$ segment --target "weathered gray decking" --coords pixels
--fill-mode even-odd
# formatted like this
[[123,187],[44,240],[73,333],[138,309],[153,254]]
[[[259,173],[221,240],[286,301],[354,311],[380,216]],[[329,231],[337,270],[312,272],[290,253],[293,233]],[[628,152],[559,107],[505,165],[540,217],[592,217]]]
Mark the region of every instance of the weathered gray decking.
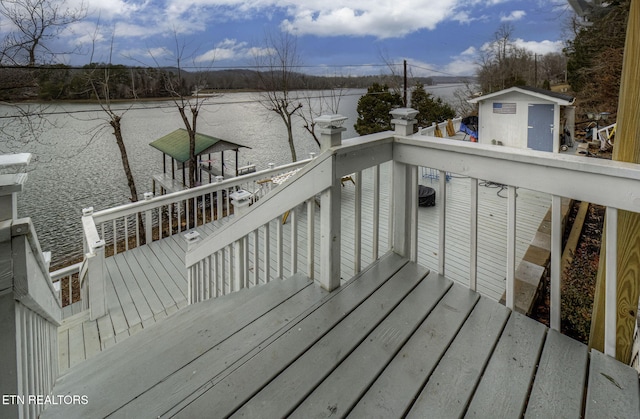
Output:
[[[106,258],[108,316],[89,322],[86,313],[67,319],[59,334],[59,348],[60,368],[63,372],[108,347],[127,338],[186,305],[187,277],[184,261],[187,243],[180,234]],[[499,300],[504,291],[504,279],[506,275],[506,199],[497,195],[499,189],[479,187],[479,214],[478,291],[492,299]],[[446,274],[450,279],[466,284],[469,277],[469,178],[452,178],[447,183],[447,241]],[[550,204],[548,196],[530,191],[518,190],[517,261],[522,258]],[[419,263],[434,271],[438,267],[438,210],[441,200],[437,182],[423,175],[420,171],[420,182],[437,190],[436,207],[419,208]],[[347,182],[343,188],[342,233],[342,277],[345,282],[354,275],[354,186]],[[367,266],[372,260],[373,183],[369,170],[362,175],[363,190],[362,217],[363,221],[362,266]],[[382,181],[380,195],[380,255],[388,249],[388,182]],[[306,273],[306,210],[303,206],[298,208],[298,226],[299,236],[298,265],[301,272]],[[284,277],[290,276],[291,248],[284,245]],[[215,231],[215,226],[205,225],[197,229],[204,237]],[[271,251],[275,258],[275,220],[271,229]],[[291,221],[283,227],[285,237],[290,237]],[[382,178],[388,177],[388,168],[384,164],[381,169]],[[316,222],[316,248],[319,248],[319,226]],[[271,270],[275,277],[276,264],[271,262]],[[320,266],[317,255],[316,270]]]
[[586,347],[457,284],[390,253],[360,275],[330,294],[301,276],[192,305],[102,353],[59,378],[53,393],[87,395],[88,404],[50,406],[41,417],[228,417],[333,417],[376,418],[415,417],[560,417],[636,417],[640,409],[638,376],[634,370],[596,352],[588,354]]

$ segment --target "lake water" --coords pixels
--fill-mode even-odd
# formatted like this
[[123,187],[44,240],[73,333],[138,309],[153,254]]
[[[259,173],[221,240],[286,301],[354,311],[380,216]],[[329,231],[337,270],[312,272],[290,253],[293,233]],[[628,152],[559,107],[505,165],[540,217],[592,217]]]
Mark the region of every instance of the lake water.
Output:
[[[81,216],[83,208],[91,206],[97,210],[127,203],[129,194],[118,148],[104,115],[95,104],[68,104],[49,107],[46,111],[53,114],[48,117],[55,125],[40,134],[38,140],[18,145],[10,143],[10,150],[33,153],[35,160],[30,167],[28,180],[18,202],[19,217],[32,217],[43,249],[52,251],[53,265],[65,263],[82,255],[82,237]],[[268,163],[283,164],[291,161],[284,124],[258,102],[259,97],[254,93],[229,93],[209,100],[203,107],[198,120],[197,131],[251,147],[239,152],[239,165],[256,164],[258,170],[267,169]],[[123,134],[139,194],[151,190],[151,175],[162,172],[162,155],[147,144],[183,126],[179,114],[171,102],[146,102],[132,105],[119,104],[114,107],[127,110],[122,119]],[[343,139],[357,136],[353,126],[357,118],[356,103],[365,90],[348,90],[341,97],[339,113],[348,118]],[[309,153],[318,151],[316,144],[298,120],[293,131],[299,160],[308,157]],[[454,91],[461,85],[445,85],[426,88],[446,101],[452,99]]]

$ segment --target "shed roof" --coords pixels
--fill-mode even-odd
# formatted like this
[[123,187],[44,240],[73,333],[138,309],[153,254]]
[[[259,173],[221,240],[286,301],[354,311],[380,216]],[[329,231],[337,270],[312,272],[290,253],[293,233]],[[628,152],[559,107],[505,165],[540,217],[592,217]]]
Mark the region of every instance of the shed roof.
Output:
[[[187,130],[183,129],[179,129],[150,143],[151,146],[170,156],[177,161],[183,163],[189,160],[189,136]],[[251,148],[246,146],[196,132],[195,154],[198,155],[232,150],[237,151],[240,147]]]
[[469,100],[469,103],[477,103],[513,92],[517,92],[531,96],[551,101],[564,106],[572,105],[575,99],[575,98],[569,95],[544,89],[528,86],[515,86],[510,88],[495,92],[475,98]]

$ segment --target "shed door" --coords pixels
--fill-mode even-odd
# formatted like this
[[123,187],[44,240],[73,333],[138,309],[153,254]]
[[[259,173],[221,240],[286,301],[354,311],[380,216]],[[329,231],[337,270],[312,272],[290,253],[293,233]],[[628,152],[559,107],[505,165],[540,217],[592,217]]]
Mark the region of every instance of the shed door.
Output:
[[554,105],[540,104],[530,104],[528,107],[528,148],[541,151],[553,152],[553,137]]

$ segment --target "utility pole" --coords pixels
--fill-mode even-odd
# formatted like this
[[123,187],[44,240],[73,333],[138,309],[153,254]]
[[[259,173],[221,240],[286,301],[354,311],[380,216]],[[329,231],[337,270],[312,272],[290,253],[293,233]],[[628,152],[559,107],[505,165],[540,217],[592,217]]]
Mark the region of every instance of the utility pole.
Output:
[[534,87],[537,87],[538,85],[537,81],[538,79],[538,70],[537,53],[534,53]]
[[404,107],[406,107],[408,106],[407,97],[407,89],[408,91],[407,82],[407,60],[405,59],[403,63],[404,65],[404,92],[403,99]]

